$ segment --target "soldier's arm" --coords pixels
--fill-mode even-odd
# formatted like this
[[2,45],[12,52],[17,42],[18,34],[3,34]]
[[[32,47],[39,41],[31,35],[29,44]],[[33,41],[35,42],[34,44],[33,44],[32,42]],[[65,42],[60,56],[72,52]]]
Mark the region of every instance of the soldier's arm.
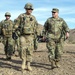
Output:
[[32,15],[32,17],[34,21],[34,28],[33,26],[34,30],[34,32],[37,36],[38,30],[38,25],[39,25],[35,17]]
[[46,35],[48,31],[48,18],[44,25],[42,33],[43,39],[44,41],[46,39],[47,35]]
[[19,26],[20,24],[20,16],[14,20],[14,24],[13,29],[15,33],[19,36],[20,34]]
[[21,20],[20,15],[18,18],[14,20],[14,29],[17,29],[20,24],[20,18]]
[[65,32],[69,32],[69,29],[67,24],[63,19],[63,29]]
[[45,36],[48,30],[48,18],[44,25],[43,32],[44,35],[45,33]]
[[1,21],[0,24],[0,36],[3,36],[2,27],[3,29],[3,21]]
[[2,28],[2,20],[0,23],[0,42],[4,41],[3,40]]
[[67,39],[69,36],[69,29],[67,24],[63,19],[63,30],[65,31],[65,35]]

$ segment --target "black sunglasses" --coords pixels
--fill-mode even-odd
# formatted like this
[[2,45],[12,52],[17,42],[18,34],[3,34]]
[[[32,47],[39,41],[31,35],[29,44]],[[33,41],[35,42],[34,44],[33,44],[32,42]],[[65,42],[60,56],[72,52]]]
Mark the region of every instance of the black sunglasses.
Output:
[[10,15],[6,15],[4,16],[9,16],[10,18]]
[[57,12],[53,12],[51,13],[55,13]]
[[32,10],[34,9],[28,8],[25,10]]

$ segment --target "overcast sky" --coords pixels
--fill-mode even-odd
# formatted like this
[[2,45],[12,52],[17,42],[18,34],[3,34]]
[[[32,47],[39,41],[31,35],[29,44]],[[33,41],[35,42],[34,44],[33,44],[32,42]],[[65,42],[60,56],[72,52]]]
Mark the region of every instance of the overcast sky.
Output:
[[51,14],[52,8],[57,8],[61,11],[59,11],[59,16],[63,18],[67,23],[70,29],[74,29],[75,27],[75,0],[0,0],[0,21],[6,18],[4,17],[5,13],[6,12],[10,12],[11,14],[11,19],[13,20],[19,16],[17,15],[21,15],[20,14],[25,12],[24,8],[25,4],[29,2],[33,4],[34,8],[33,13],[32,13],[36,18],[38,22],[39,23],[43,25],[47,19],[48,18],[52,16]]

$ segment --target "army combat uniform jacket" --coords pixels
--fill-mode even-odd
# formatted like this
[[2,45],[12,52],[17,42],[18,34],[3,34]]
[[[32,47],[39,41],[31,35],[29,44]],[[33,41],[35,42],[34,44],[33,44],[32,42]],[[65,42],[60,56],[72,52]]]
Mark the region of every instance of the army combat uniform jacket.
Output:
[[48,18],[44,25],[45,33],[48,33],[48,38],[57,39],[64,38],[63,35],[67,32],[69,32],[69,29],[66,23],[62,18],[58,17],[57,19],[52,17],[50,18]]

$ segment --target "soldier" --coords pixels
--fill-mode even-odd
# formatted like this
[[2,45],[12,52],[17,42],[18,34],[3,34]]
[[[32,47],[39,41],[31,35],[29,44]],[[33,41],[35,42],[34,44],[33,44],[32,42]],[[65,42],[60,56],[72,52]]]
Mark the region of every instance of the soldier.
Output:
[[21,66],[22,70],[27,69],[30,71],[32,71],[32,69],[30,65],[32,61],[32,57],[34,48],[34,34],[38,32],[36,32],[37,28],[36,30],[37,26],[36,28],[37,24],[37,22],[35,17],[32,15],[31,14],[33,10],[33,5],[31,3],[27,3],[24,8],[26,11],[26,13],[20,14],[18,17],[15,22],[15,26],[14,27],[17,32],[18,29],[18,33],[20,40],[19,44],[20,42],[20,50],[19,51],[20,57],[22,60],[22,68]]
[[2,35],[4,40],[3,41],[5,54],[6,55],[6,59],[9,59],[10,60],[13,53],[13,50],[14,46],[13,48],[14,40],[12,39],[13,25],[14,24],[12,20],[10,20],[11,14],[8,12],[6,12],[5,15],[6,19],[1,21],[0,27],[1,25],[1,30],[2,34],[0,35]]
[[49,56],[48,56],[51,63],[51,67],[52,69],[56,67],[60,67],[59,64],[60,58],[61,60],[62,51],[63,47],[62,44],[64,41],[64,35],[63,30],[65,33],[65,37],[68,38],[69,36],[69,29],[66,23],[63,19],[58,16],[59,10],[60,9],[54,8],[52,10],[52,17],[48,18],[44,25],[45,32],[44,33],[46,34],[47,38],[47,42],[46,46],[47,46],[49,52]]

